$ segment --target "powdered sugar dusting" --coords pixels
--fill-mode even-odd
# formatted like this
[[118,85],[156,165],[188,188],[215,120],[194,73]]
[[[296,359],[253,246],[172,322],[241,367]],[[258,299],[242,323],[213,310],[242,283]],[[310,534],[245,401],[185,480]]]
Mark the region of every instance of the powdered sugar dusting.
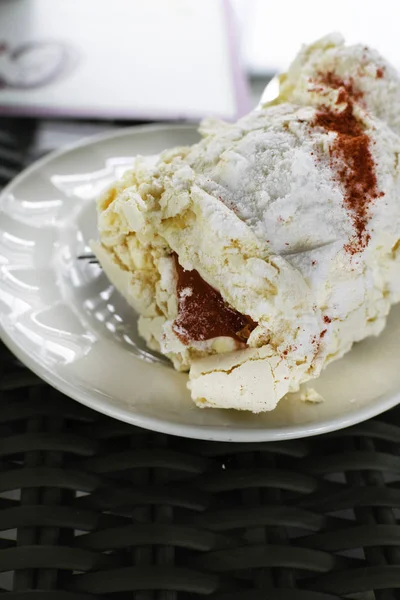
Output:
[[[251,113],[237,124],[202,142],[188,158],[198,165],[201,154],[202,176],[198,178],[204,189],[219,199],[247,224],[261,241],[268,243],[273,253],[285,255],[311,250],[340,239],[346,239],[351,233],[351,222],[343,207],[343,191],[333,182],[327,149],[330,138],[324,131],[312,131],[310,125],[315,117],[315,110],[311,108],[301,108],[287,104],[270,108],[268,112],[262,111]],[[317,161],[316,156],[324,146],[327,154]],[[300,236],[298,223],[302,222],[302,231]]]
[[186,287],[179,290],[179,298],[182,299],[190,297],[193,295],[193,288],[189,287]]

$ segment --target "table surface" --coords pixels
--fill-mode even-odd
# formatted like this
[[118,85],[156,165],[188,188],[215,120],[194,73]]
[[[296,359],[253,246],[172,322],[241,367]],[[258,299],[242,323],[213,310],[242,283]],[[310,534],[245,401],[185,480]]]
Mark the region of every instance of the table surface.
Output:
[[[313,439],[274,443],[232,444],[187,440],[142,430],[97,414],[60,394],[27,370],[0,343],[0,592],[12,600],[132,600],[192,600],[203,597],[212,600],[329,600],[340,598],[391,600],[400,597],[400,455],[400,408],[352,428]],[[118,127],[120,123],[37,122],[32,120],[0,120],[0,187],[34,159],[54,148],[105,128]]]

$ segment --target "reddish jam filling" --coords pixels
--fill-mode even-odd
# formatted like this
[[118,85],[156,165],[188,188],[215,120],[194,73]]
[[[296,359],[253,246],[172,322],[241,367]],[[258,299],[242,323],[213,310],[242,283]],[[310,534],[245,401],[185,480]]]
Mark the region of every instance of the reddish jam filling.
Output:
[[196,270],[186,271],[180,265],[176,254],[174,254],[175,263],[178,277],[177,287],[178,305],[178,316],[174,323],[174,331],[185,346],[194,341],[204,341],[221,336],[230,337],[242,344],[246,342],[250,334],[256,326],[250,317],[241,314],[225,303],[220,293],[203,280]]

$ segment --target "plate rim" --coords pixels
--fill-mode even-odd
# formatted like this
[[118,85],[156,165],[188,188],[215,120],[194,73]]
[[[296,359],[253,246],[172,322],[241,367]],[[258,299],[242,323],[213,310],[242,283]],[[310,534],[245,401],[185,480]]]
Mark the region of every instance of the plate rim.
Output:
[[[141,428],[180,437],[213,441],[236,442],[247,443],[299,439],[341,430],[379,415],[400,403],[400,391],[396,394],[386,394],[377,402],[372,401],[367,405],[345,415],[332,418],[325,418],[316,423],[268,428],[263,427],[250,429],[241,427],[234,428],[209,425],[190,425],[175,423],[158,418],[145,415],[139,415],[132,411],[118,406],[111,406],[106,399],[92,394],[74,385],[33,358],[8,333],[3,325],[2,317],[0,312],[0,338],[7,348],[28,368],[43,381],[63,394],[97,412]],[[161,131],[182,130],[197,130],[197,125],[186,123],[153,123],[155,124],[136,125],[83,137],[81,140],[52,151],[26,168],[8,183],[0,194],[0,207],[6,197],[18,184],[45,165],[60,157],[80,148],[112,139],[142,133],[156,133]]]

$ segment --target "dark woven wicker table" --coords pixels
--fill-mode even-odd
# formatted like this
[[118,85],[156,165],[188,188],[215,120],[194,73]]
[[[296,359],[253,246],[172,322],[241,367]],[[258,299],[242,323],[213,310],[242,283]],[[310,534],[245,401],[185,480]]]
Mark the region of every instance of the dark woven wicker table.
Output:
[[[212,600],[331,600],[339,598],[390,600],[400,597],[400,484],[400,412],[399,408],[358,426],[322,437],[280,443],[230,444],[186,440],[134,428],[91,411],[49,387],[20,364],[5,347],[0,345],[0,530],[0,592],[9,600],[157,600],[192,600],[203,597]],[[26,121],[16,139],[14,130],[0,137],[4,145],[2,183],[21,167],[21,144],[32,138],[35,125]]]

